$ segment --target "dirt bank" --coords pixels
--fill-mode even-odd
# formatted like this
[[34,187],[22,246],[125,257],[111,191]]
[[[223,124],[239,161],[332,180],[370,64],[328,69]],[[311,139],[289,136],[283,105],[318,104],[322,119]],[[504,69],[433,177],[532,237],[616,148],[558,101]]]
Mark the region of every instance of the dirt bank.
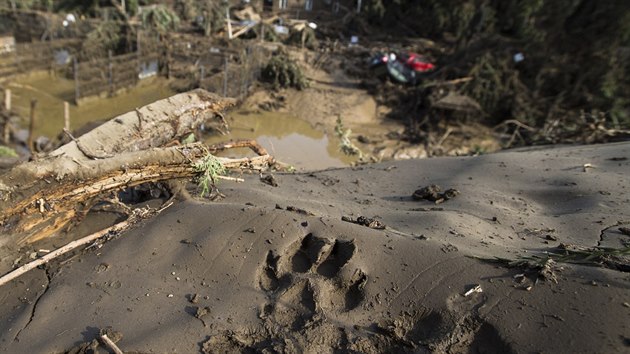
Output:
[[[586,247],[603,246],[627,250],[629,236],[620,230],[630,224],[628,180],[630,143],[615,144],[506,152],[483,156],[404,161],[309,173],[275,175],[279,187],[271,187],[251,175],[244,184],[221,183],[220,189],[228,197],[219,203],[182,202],[118,238],[70,259],[31,272],[2,287],[0,347],[3,352],[60,352],[94,339],[100,330],[110,326],[124,336],[117,344],[125,351],[146,352],[333,352],[337,351],[378,352],[498,353],[521,352],[625,352],[630,346],[627,257],[616,264],[595,258],[608,266],[570,263],[570,256],[537,272],[521,267],[511,268],[474,259],[469,256],[516,259],[553,250],[562,243]],[[439,204],[410,197],[416,189],[432,184],[459,190],[458,196]],[[387,226],[377,230],[342,220],[353,220],[365,215]],[[463,295],[478,285],[482,291]]]

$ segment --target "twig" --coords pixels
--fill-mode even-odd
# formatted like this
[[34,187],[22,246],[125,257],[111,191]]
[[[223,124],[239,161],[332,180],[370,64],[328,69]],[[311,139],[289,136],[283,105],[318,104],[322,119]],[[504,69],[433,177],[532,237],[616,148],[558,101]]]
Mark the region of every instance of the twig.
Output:
[[244,182],[245,180],[241,178],[226,176],[219,175],[215,177],[218,179],[219,179],[231,181],[238,182]]
[[58,257],[74,249],[91,242],[106,235],[111,232],[121,230],[130,225],[131,221],[127,220],[107,228],[70,243],[46,255],[39,259],[35,260],[20,267],[11,272],[8,273],[0,278],[0,286],[1,286],[25,273]]
[[104,343],[107,347],[108,347],[116,354],[124,354],[122,350],[105,334],[104,334],[100,336],[100,338]]
[[245,147],[249,148],[253,151],[260,156],[269,155],[265,148],[258,144],[256,140],[250,139],[242,139],[240,140],[232,141],[215,144],[208,147],[208,150],[213,153],[229,149]]
[[448,137],[453,131],[453,129],[449,127],[447,130],[437,143],[436,147],[441,147],[442,145]]
[[513,119],[509,119],[496,126],[496,128],[495,129],[502,126],[507,126],[508,124],[512,124],[517,126],[517,127],[525,129],[533,132],[537,130],[536,128],[529,126],[517,120]]

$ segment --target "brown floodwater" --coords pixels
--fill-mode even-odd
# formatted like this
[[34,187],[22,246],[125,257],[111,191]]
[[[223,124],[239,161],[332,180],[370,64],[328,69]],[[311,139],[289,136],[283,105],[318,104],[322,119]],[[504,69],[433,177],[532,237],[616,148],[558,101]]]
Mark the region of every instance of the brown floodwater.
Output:
[[[263,111],[249,112],[238,111],[227,115],[227,120],[231,131],[226,135],[214,135],[207,138],[205,142],[212,144],[228,140],[245,139],[254,139],[279,161],[289,164],[299,170],[311,170],[346,166],[357,160],[357,156],[348,156],[342,153],[339,147],[339,139],[335,137],[330,137],[322,131],[316,129],[307,122],[296,118],[287,113],[267,112]],[[222,155],[234,157],[241,156],[248,151],[244,149],[235,149],[235,151],[223,153]]]
[[[339,139],[314,128],[311,124],[287,114],[270,112],[250,112],[234,111],[227,115],[230,131],[228,135],[214,135],[206,138],[206,143],[214,143],[236,139],[255,139],[280,161],[287,163],[300,170],[308,170],[347,166],[357,158],[344,155],[339,148]],[[31,99],[37,99],[36,115],[37,121],[35,134],[54,138],[63,130],[63,101],[72,102],[74,97],[74,81],[65,78],[52,76],[45,72],[39,72],[19,79],[8,85],[12,92],[12,108],[25,120],[29,115]],[[158,100],[176,94],[169,87],[167,80],[159,78],[152,78],[143,81],[137,86],[113,97],[91,99],[78,105],[70,103],[70,113],[71,129],[77,129],[90,122],[108,119]],[[248,155],[248,151],[240,149],[223,153],[228,156],[239,156]],[[23,121],[22,126],[27,127],[29,122]]]
[[[29,116],[31,99],[37,99],[36,114],[36,126],[35,131],[36,135],[42,135],[53,138],[63,131],[64,120],[64,110],[63,105],[64,101],[72,102],[74,98],[74,81],[62,77],[52,76],[45,72],[38,72],[22,78],[8,85],[12,92],[12,109],[25,119]],[[112,97],[93,99],[85,102],[78,106],[73,103],[70,104],[70,115],[71,129],[76,129],[90,122],[108,119],[158,100],[176,94],[169,88],[167,80],[152,78],[143,81],[137,86],[124,93]],[[28,126],[28,122],[24,121],[23,126]]]

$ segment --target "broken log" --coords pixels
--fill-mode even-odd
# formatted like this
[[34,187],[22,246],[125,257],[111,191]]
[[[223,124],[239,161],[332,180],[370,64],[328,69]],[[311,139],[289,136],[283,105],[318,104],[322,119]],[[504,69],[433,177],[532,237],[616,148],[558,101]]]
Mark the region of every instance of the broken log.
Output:
[[[172,141],[188,135],[204,123],[207,119],[234,105],[234,100],[221,97],[203,90],[196,90],[164,99],[114,118],[88,133],[33,161],[19,165],[0,176],[0,227],[2,231],[0,246],[11,244],[18,247],[52,235],[93,205],[101,197],[106,194],[145,183],[192,177],[201,173],[194,165],[208,156],[211,151],[202,143],[163,147]],[[247,169],[262,170],[274,160],[267,154],[255,157],[238,159],[216,158],[226,169]]]

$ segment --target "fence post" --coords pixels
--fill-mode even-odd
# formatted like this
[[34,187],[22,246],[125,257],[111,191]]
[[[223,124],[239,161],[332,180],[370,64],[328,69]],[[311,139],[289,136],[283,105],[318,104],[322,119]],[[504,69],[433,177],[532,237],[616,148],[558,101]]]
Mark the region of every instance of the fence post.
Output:
[[9,89],[5,89],[4,105],[6,110],[7,111],[11,111],[11,90]]
[[229,74],[228,69],[228,55],[224,56],[224,73],[223,92],[223,96],[226,97],[227,97],[228,85],[228,78]]
[[109,95],[113,97],[114,91],[113,68],[112,56],[112,52],[110,49],[108,52],[108,77]]
[[202,87],[202,83],[204,79],[205,75],[205,68],[202,64],[202,66],[200,66],[200,71],[198,87]]
[[74,78],[75,84],[75,103],[78,104],[80,96],[79,72],[79,67],[78,62],[76,57],[73,57]]
[[37,100],[33,99],[32,101],[31,99],[30,112],[30,116],[29,133],[28,137],[27,144],[29,151],[30,151],[32,155],[35,151],[33,142],[34,140],[34,132],[36,124],[35,120],[36,118],[35,113],[35,109],[37,104]]
[[70,122],[69,103],[66,101],[64,101],[64,129],[68,131],[70,131]]

